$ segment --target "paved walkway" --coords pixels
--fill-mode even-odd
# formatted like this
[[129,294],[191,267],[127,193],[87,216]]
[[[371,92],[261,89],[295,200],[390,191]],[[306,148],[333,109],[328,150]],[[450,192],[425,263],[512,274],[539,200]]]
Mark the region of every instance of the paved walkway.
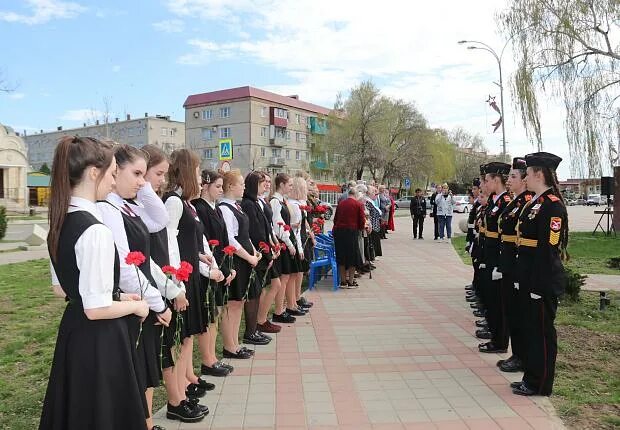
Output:
[[546,398],[525,398],[513,395],[508,386],[509,381],[520,379],[521,374],[503,374],[494,366],[500,355],[481,355],[476,350],[478,340],[472,336],[474,320],[464,298],[463,286],[471,277],[470,268],[462,264],[450,244],[410,240],[408,218],[397,220],[398,233],[390,234],[372,280],[364,277],[358,290],[341,290],[334,293],[325,285],[307,295],[315,304],[309,316],[299,318],[296,324],[284,327],[269,346],[258,348],[252,361],[234,360],[235,372],[225,379],[207,378],[218,386],[202,400],[212,411],[200,424],[182,424],[161,419],[163,410],[157,414],[158,422],[168,429],[355,429],[564,429]]

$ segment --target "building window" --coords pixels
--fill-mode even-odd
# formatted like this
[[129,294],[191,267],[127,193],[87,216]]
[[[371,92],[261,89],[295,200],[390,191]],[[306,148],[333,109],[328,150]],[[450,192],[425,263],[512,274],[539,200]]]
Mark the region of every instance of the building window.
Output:
[[295,114],[295,118],[296,124],[300,124],[301,122],[301,115],[299,114]]
[[202,131],[202,139],[205,140],[212,140],[213,138],[213,132],[211,128],[203,128]]
[[220,117],[223,118],[229,118],[231,113],[230,108],[231,107],[222,107],[224,108],[220,108]]
[[268,108],[265,106],[261,106],[260,116],[264,118],[268,116]]
[[291,139],[291,135],[290,131],[286,131],[286,140],[290,141]]
[[205,120],[209,120],[213,118],[213,113],[211,109],[207,110],[203,110],[202,113],[202,119]]
[[261,127],[260,132],[260,136],[263,137],[267,137],[267,127]]
[[277,148],[272,148],[272,157],[281,157],[281,149]]
[[305,152],[305,159],[306,161],[309,160],[309,152]]
[[227,138],[231,137],[231,131],[230,127],[223,127],[221,128],[220,129],[220,138]]
[[169,130],[169,135],[172,137],[174,137],[175,131],[175,129],[171,128]]
[[307,118],[306,116],[302,115],[301,116],[301,122],[302,124],[306,124]]
[[261,155],[261,157],[266,157],[266,148],[262,147],[261,147],[260,151]]
[[285,152],[285,157],[288,161],[290,158],[290,151],[287,149]]
[[213,149],[205,149],[204,152],[204,157],[207,159],[213,159]]
[[162,127],[161,130],[161,135],[163,136],[167,136],[168,134],[168,129],[164,127]]
[[274,116],[280,118],[284,118],[288,119],[288,111],[284,109],[278,108],[277,107],[274,111]]
[[299,142],[305,142],[306,140],[306,135],[304,133],[298,132],[296,134],[296,141]]
[[301,160],[301,155],[300,151],[296,151],[296,160]]

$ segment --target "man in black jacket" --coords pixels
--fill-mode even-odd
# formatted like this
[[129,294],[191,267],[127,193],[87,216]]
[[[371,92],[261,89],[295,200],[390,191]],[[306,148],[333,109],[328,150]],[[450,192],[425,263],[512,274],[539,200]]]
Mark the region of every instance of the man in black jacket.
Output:
[[435,190],[435,192],[431,195],[430,200],[431,208],[431,214],[430,216],[434,218],[434,240],[438,240],[439,236],[439,227],[437,215],[437,206],[435,202],[437,195],[441,192],[439,184]]
[[413,197],[410,203],[410,213],[412,218],[413,224],[413,238],[416,239],[416,238],[423,239],[423,229],[424,221],[426,214],[426,199],[422,196],[422,192],[419,188],[415,190],[415,197]]

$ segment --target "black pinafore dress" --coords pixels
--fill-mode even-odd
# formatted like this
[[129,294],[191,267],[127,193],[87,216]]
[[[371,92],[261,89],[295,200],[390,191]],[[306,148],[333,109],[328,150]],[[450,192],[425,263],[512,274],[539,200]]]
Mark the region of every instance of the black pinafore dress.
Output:
[[[233,269],[236,270],[236,276],[229,286],[229,300],[242,301],[246,296],[246,292],[249,299],[256,298],[257,290],[261,287],[257,285],[258,281],[256,279],[250,284],[252,268],[248,262],[235,254],[233,257]],[[249,234],[249,220],[247,215],[242,211],[233,205],[226,203],[220,203],[219,206],[228,206],[237,220],[239,226],[237,236],[234,237],[251,256],[253,253],[253,249]],[[225,264],[228,264],[228,258]]]
[[[160,354],[161,346],[161,325],[155,325],[157,321],[156,314],[151,310],[142,324],[142,330],[140,334],[140,322],[137,316],[133,317],[133,322],[130,326],[130,334],[137,345],[138,356],[142,364],[138,370],[138,375],[145,388],[153,388],[159,386],[162,377],[161,372]],[[120,209],[130,251],[138,251],[144,253],[145,261],[138,268],[150,283],[149,288],[158,288],[152,276],[150,266],[151,253],[150,246],[150,234],[146,226],[139,216],[127,205]],[[144,290],[148,286],[144,285],[140,287]]]
[[[277,269],[281,274],[286,275],[301,272],[300,267],[300,261],[297,253],[293,257],[285,246],[281,252]],[[291,218],[286,201],[285,199],[281,204],[281,211],[280,211],[282,219],[285,224],[290,226]],[[289,237],[294,246],[296,246],[296,238],[291,228],[289,233]],[[285,242],[280,241],[281,245]]]
[[[138,360],[135,345],[128,332],[128,321],[131,316],[113,319],[89,320],[85,315],[79,290],[79,271],[74,250],[76,242],[89,227],[100,222],[91,214],[85,211],[78,211],[67,214],[60,233],[57,259],[52,263],[67,298],[68,302],[60,323],[57,340],[39,426],[39,430],[107,430],[111,429],[146,430],[146,400],[137,375]],[[114,292],[118,292],[120,267],[118,255],[115,251],[114,278]]]
[[202,278],[199,271],[199,254],[204,253],[203,236],[204,228],[194,209],[174,191],[166,193],[163,197],[164,203],[170,198],[177,198],[181,200],[183,205],[183,213],[179,221],[178,228],[177,240],[181,261],[185,261],[191,264],[193,269],[188,281],[185,282],[186,294],[189,304],[186,310],[181,313],[183,320],[183,325],[181,331],[181,337],[184,338],[205,332],[208,324],[208,319],[205,318],[205,304],[206,298],[204,294],[205,289],[202,284]]
[[[270,205],[266,201],[259,199],[259,204],[260,204],[268,224],[270,230],[269,231],[271,239],[274,243],[279,244],[277,237],[273,233],[273,211]],[[279,256],[276,260],[275,258],[269,272],[267,282],[268,282],[272,279],[278,278],[281,276],[279,259],[281,258]]]

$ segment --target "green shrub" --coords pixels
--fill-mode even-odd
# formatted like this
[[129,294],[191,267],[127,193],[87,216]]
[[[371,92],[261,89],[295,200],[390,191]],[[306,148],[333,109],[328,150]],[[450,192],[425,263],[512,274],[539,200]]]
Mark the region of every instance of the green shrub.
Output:
[[607,265],[609,268],[620,269],[620,257],[613,257],[607,260]]
[[569,268],[566,268],[567,283],[565,292],[564,297],[566,300],[575,302],[579,300],[579,295],[582,287],[585,283],[587,276],[579,274],[579,273]]
[[0,240],[4,238],[6,233],[7,225],[7,220],[6,209],[4,206],[0,206]]

